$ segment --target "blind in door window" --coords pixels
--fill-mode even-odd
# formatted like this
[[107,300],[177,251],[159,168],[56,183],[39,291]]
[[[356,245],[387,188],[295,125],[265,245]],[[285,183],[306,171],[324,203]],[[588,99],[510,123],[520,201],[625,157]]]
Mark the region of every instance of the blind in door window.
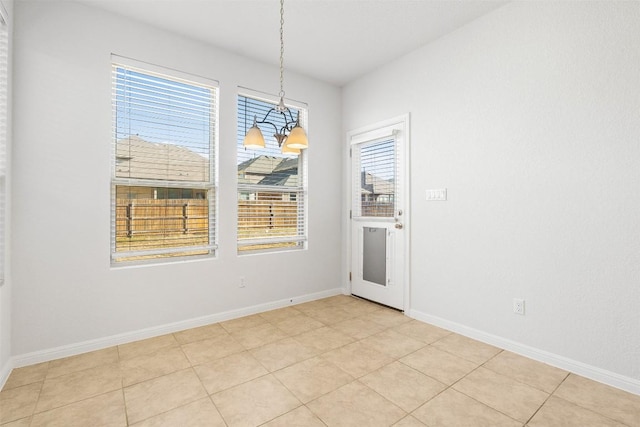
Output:
[[396,144],[394,138],[355,145],[353,149],[354,163],[354,188],[360,188],[359,194],[354,194],[354,205],[356,209],[355,216],[366,217],[394,217],[396,208],[396,185],[397,167]]

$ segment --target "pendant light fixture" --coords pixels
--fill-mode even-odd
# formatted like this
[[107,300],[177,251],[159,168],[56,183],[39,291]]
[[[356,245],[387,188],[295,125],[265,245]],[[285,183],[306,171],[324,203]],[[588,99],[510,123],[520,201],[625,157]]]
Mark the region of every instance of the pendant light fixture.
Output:
[[[257,120],[257,116],[254,116],[253,126],[248,130],[243,142],[244,147],[254,149],[265,148],[265,141],[262,132],[258,125],[262,124],[273,127],[274,131],[274,136],[283,153],[288,154],[299,154],[301,149],[306,149],[308,146],[308,141],[306,133],[299,123],[299,112],[294,120],[291,110],[284,103],[284,99],[285,93],[283,87],[284,64],[283,60],[284,54],[284,40],[283,36],[284,16],[284,0],[280,0],[280,82],[279,103],[268,111],[262,120]],[[281,114],[283,118],[284,125],[280,127],[268,120],[270,113]]]

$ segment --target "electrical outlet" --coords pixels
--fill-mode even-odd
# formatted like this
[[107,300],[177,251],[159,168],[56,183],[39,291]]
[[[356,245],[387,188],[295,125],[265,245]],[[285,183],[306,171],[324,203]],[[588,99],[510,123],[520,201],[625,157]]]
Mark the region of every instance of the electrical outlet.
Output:
[[239,288],[244,288],[246,285],[245,277],[240,277],[239,282]]
[[515,314],[524,315],[525,313],[525,303],[524,299],[514,298],[513,301],[513,311]]

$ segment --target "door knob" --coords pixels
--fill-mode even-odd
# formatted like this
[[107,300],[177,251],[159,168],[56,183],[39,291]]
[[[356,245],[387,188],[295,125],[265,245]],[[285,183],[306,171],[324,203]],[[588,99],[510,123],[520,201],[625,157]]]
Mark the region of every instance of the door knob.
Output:
[[396,223],[395,226],[396,229],[403,229],[403,224],[401,223]]

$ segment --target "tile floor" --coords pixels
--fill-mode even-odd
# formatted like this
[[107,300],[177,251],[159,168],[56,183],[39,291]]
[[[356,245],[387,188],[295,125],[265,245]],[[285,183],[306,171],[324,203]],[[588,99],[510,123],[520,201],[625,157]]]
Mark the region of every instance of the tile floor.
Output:
[[640,396],[633,395],[412,319],[395,311],[348,296],[334,297],[13,370],[0,396],[0,423],[1,427],[40,426],[332,426],[640,426]]

